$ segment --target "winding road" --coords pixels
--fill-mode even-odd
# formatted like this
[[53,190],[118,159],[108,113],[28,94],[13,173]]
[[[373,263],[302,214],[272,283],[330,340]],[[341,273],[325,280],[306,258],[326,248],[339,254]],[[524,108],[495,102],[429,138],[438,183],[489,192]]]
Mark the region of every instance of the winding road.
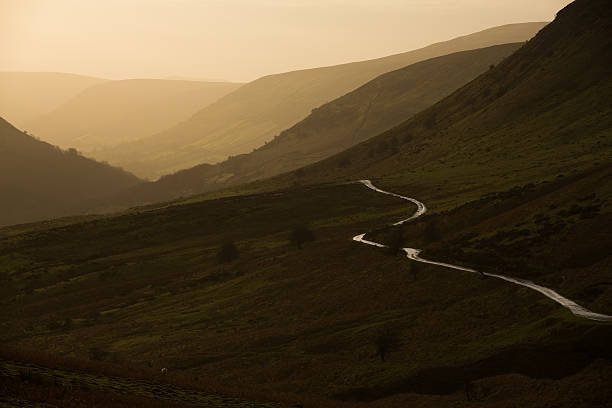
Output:
[[[440,266],[448,268],[495,278],[532,289],[540,293],[564,307],[576,316],[591,320],[605,322],[612,322],[612,316],[593,312],[564,297],[553,290],[524,279],[510,277],[502,275],[482,272],[472,269],[445,263],[432,261],[424,259],[419,256],[421,250],[412,248],[402,248],[408,258],[414,261]],[[360,180],[360,183],[373,190],[379,193],[396,197],[410,202],[416,205],[417,209],[415,213],[410,217],[393,224],[395,227],[411,221],[425,214],[427,210],[426,206],[418,200],[382,190],[378,188],[369,180]],[[386,245],[371,241],[365,239],[365,233],[353,237],[353,240],[365,244],[385,249]]]

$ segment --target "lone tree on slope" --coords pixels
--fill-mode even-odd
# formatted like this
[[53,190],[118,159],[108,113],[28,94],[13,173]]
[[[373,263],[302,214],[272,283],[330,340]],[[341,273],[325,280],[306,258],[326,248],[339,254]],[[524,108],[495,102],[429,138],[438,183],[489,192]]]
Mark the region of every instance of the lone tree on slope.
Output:
[[382,362],[385,362],[387,357],[390,352],[395,351],[399,348],[399,342],[397,336],[388,328],[380,331],[377,335],[374,342],[376,347],[377,352]]
[[401,254],[404,243],[404,235],[401,226],[393,229],[390,235],[388,246],[388,251],[390,255],[396,255]]
[[228,263],[233,261],[239,257],[239,253],[237,248],[232,241],[228,241],[219,248],[216,256],[219,263]]
[[314,233],[305,225],[297,225],[292,231],[290,238],[291,243],[301,250],[302,245],[308,242],[314,241],[315,239]]
[[424,231],[423,233],[424,239],[426,243],[432,243],[437,241],[440,240],[441,236],[438,226],[436,222],[436,221],[431,220],[426,226]]
[[414,280],[416,281],[418,276],[421,271],[421,264],[418,262],[415,261],[410,263],[410,271],[412,275]]

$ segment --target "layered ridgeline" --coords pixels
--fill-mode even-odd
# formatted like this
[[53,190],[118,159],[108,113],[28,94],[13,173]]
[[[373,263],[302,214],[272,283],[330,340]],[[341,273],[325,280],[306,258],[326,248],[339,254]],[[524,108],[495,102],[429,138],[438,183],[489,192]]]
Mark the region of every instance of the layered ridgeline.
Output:
[[[158,373],[161,367],[169,368],[169,382],[183,374],[202,382],[218,382],[247,393],[256,390],[277,399],[278,392],[291,393],[285,405],[336,407],[358,401],[372,407],[509,406],[568,406],[584,408],[607,405],[612,397],[612,368],[612,326],[579,318],[539,293],[497,279],[415,262],[350,240],[357,234],[375,230],[366,237],[378,242],[424,249],[422,257],[466,266],[486,272],[521,277],[550,288],[595,312],[612,315],[611,255],[612,175],[609,158],[611,14],[607,0],[581,0],[562,11],[554,23],[510,58],[427,111],[395,129],[329,159],[275,179],[251,183],[247,189],[293,187],[279,191],[164,206],[55,227],[49,223],[0,229],[0,340],[4,345],[51,352],[60,355],[135,365]],[[430,211],[401,229],[383,228],[414,213],[414,205],[343,180],[378,174],[377,187],[424,201]],[[10,396],[46,382],[28,373],[5,369],[0,375],[14,380]],[[110,392],[126,391],[116,376],[111,388],[106,377],[88,382],[88,387],[105,387]],[[164,392],[158,398],[179,398],[185,394]],[[310,393],[333,401],[309,400]],[[303,230],[312,241],[300,245]],[[79,370],[96,372],[94,362]],[[147,383],[128,390],[149,391]],[[236,249],[227,258],[224,243]],[[303,184],[325,181],[334,182],[311,187]]]
[[157,181],[136,187],[124,196],[129,204],[158,201],[205,192],[280,174],[318,161],[351,147],[396,125],[433,104],[486,71],[519,48],[521,44],[514,43],[456,53],[420,62],[401,69],[384,74],[352,92],[314,110],[308,117],[289,129],[284,131],[270,142],[250,153],[233,157],[216,165],[205,164],[164,177]]
[[220,162],[231,155],[246,153],[260,146],[304,118],[315,108],[349,92],[382,74],[421,61],[455,52],[502,44],[525,41],[533,36],[546,23],[528,23],[498,27],[405,53],[379,59],[322,68],[304,70],[263,77],[244,86],[197,113],[192,118],[165,132],[99,153],[97,157],[121,166],[140,176],[155,177],[199,164]]
[[0,225],[21,223],[70,214],[85,210],[88,206],[87,201],[108,195],[137,184],[141,180],[122,170],[81,156],[75,151],[63,151],[56,147],[21,132],[0,117]]
[[208,82],[173,80],[136,79],[130,80],[108,81],[86,89],[49,113],[27,124],[27,130],[44,140],[64,148],[74,147],[96,156],[94,150],[141,138],[164,130],[188,118],[196,112],[238,88],[242,84],[222,82]]
[[430,108],[420,113],[399,126],[331,158],[269,182],[268,186],[291,185],[297,183],[314,183],[361,177],[384,177],[394,184],[417,183],[437,185],[445,190],[456,188],[478,194],[483,191],[543,179],[560,174],[567,174],[600,165],[610,165],[612,149],[612,40],[611,10],[607,1],[577,1],[559,13],[558,18],[509,58]]
[[82,91],[92,86],[106,82],[107,80],[99,78],[63,73],[33,72],[0,72],[0,115],[19,128],[23,129],[33,120],[51,111]]

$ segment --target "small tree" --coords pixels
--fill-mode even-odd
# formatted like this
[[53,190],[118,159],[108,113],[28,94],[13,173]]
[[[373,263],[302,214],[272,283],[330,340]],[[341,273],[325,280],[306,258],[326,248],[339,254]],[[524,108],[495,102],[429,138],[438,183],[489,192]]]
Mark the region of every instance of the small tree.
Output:
[[378,142],[377,146],[377,150],[379,154],[385,154],[389,148],[389,145],[386,140],[382,140]]
[[464,385],[465,389],[466,400],[468,401],[472,401],[474,394],[474,387],[473,383],[469,380],[466,380]]
[[437,118],[435,112],[432,112],[425,118],[424,123],[424,124],[427,129],[432,129],[436,126],[437,120]]
[[237,248],[232,241],[228,241],[221,246],[218,251],[216,256],[219,263],[228,263],[233,261],[239,257],[239,253]]
[[390,236],[388,246],[388,251],[390,255],[396,255],[401,254],[404,242],[403,231],[401,227],[393,229]]
[[389,353],[398,349],[399,343],[397,338],[392,331],[388,328],[380,331],[377,335],[375,339],[375,344],[378,356],[379,356],[382,362],[386,362],[386,358]]
[[418,274],[419,274],[421,270],[421,266],[419,262],[411,262],[410,265],[410,270],[414,280],[417,280]]
[[66,318],[63,323],[62,328],[64,330],[71,330],[73,326],[73,320],[70,318]]
[[346,168],[350,167],[351,163],[351,161],[349,157],[345,156],[341,158],[338,163],[338,166],[342,168]]
[[89,349],[89,355],[91,360],[102,361],[106,360],[110,355],[110,352],[106,350],[106,349],[100,346],[94,346]]
[[430,221],[425,228],[424,233],[424,238],[426,243],[431,243],[439,240],[441,236],[439,230],[435,221]]
[[397,138],[398,137],[393,136],[390,141],[391,149],[392,153],[395,154],[399,152],[399,142]]
[[291,243],[296,246],[300,249],[304,243],[314,241],[315,239],[314,233],[305,225],[297,225],[292,231],[290,238]]

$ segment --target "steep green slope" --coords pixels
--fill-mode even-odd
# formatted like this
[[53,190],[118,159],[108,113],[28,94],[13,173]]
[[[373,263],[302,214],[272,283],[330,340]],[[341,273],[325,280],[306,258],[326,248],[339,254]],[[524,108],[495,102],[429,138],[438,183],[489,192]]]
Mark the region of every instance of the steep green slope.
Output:
[[103,83],[108,80],[72,74],[62,73],[32,72],[0,72],[0,115],[21,129],[27,130],[26,126],[33,120],[51,111],[82,91],[92,86]]
[[108,195],[137,184],[140,180],[134,176],[120,169],[83,157],[72,151],[63,151],[56,147],[38,140],[18,130],[0,117],[0,190],[1,194],[0,207],[0,225],[20,223],[65,215],[86,210],[88,201]]
[[141,138],[164,130],[188,118],[196,112],[238,88],[242,84],[228,83],[142,79],[110,81],[88,88],[51,112],[28,124],[28,129],[42,139],[65,148],[74,147],[88,152],[94,150]]
[[507,44],[481,49],[461,52],[428,60],[382,75],[354,91],[316,109],[305,119],[282,133],[268,144],[248,154],[237,156],[216,165],[202,165],[167,176],[154,183],[136,187],[124,198],[131,203],[151,202],[194,194],[269,177],[319,161],[380,133],[402,122],[411,116],[430,106],[484,72],[519,48],[520,44]]
[[545,25],[545,23],[527,23],[498,27],[405,53],[379,59],[328,67],[297,71],[263,77],[244,86],[194,115],[191,119],[165,132],[105,152],[99,156],[140,175],[157,176],[203,163],[213,163],[221,161],[232,155],[246,153],[260,146],[304,118],[315,108],[347,93],[382,74],[421,61],[455,52],[502,44],[526,41]]
[[557,19],[508,59],[432,107],[393,129],[334,157],[304,169],[297,174],[286,175],[268,183],[273,186],[328,181],[359,177],[385,177],[393,185],[415,182],[436,186],[445,192],[456,191],[464,195],[456,195],[455,204],[486,190],[501,189],[611,162],[612,158],[612,40],[611,10],[605,1],[594,1],[588,8],[580,0],[560,12]]

